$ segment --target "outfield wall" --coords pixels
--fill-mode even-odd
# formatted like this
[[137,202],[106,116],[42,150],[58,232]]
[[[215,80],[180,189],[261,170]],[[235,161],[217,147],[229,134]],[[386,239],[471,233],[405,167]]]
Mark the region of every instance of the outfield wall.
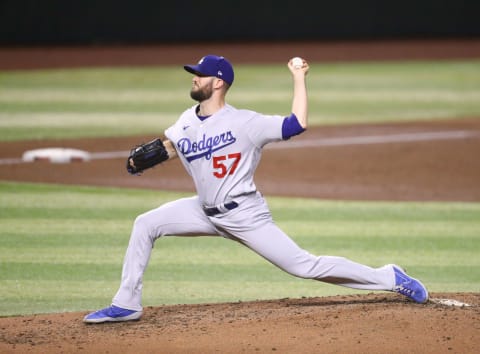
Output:
[[411,1],[349,0],[331,1],[319,0],[287,1],[283,0],[269,1],[187,0],[181,1],[141,0],[137,1],[107,0],[0,0],[0,45],[117,44],[138,44],[166,42],[213,41],[362,39],[473,37],[480,36],[480,0],[421,0]]

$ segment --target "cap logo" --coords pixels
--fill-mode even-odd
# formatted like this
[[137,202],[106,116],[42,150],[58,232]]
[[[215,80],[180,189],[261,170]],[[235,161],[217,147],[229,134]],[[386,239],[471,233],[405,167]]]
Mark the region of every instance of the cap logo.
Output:
[[220,69],[217,73],[217,75],[222,76],[223,76],[222,70],[221,72]]
[[198,63],[198,64],[202,64],[205,58],[206,57],[204,57],[200,59]]

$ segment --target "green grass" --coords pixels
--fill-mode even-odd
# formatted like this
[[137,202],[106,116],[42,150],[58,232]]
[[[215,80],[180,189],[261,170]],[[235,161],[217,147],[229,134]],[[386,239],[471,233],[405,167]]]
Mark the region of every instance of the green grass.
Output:
[[[165,202],[186,195],[179,193],[126,189],[27,184],[0,182],[0,191],[0,315],[89,310],[108,305],[119,284],[123,257],[134,217]],[[431,291],[480,291],[480,205],[476,203],[355,202],[276,198],[267,199],[277,223],[303,247],[313,253],[343,256],[373,266],[394,262],[403,265],[427,284]],[[158,240],[144,282],[144,305],[215,302],[358,293],[354,290],[297,278],[287,275],[239,244],[217,237],[185,238],[170,237]]]
[[[151,134],[154,130],[160,134],[175,121],[183,110],[194,103],[189,96],[191,77],[180,66],[176,67],[72,69],[0,72],[0,141],[30,139],[117,136],[137,134]],[[310,110],[310,120],[313,125],[456,118],[480,116],[480,60],[468,61],[329,63],[312,63],[308,79]],[[228,96],[229,102],[238,107],[251,109],[270,114],[289,114],[291,106],[291,77],[285,65],[237,65],[236,70],[236,81]]]

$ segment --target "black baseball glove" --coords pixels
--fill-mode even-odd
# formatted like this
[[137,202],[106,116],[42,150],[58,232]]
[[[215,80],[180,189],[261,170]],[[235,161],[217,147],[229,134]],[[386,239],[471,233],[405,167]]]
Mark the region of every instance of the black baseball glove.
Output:
[[140,174],[145,170],[154,166],[164,161],[168,160],[169,156],[167,151],[162,141],[158,138],[147,143],[142,144],[132,149],[126,163],[126,167],[128,172],[133,175]]

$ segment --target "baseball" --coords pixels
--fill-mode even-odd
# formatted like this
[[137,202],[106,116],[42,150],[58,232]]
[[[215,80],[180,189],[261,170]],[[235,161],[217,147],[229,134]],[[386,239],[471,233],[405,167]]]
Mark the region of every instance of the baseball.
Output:
[[292,60],[292,64],[294,67],[295,68],[301,68],[303,65],[303,59],[299,57],[294,57]]

